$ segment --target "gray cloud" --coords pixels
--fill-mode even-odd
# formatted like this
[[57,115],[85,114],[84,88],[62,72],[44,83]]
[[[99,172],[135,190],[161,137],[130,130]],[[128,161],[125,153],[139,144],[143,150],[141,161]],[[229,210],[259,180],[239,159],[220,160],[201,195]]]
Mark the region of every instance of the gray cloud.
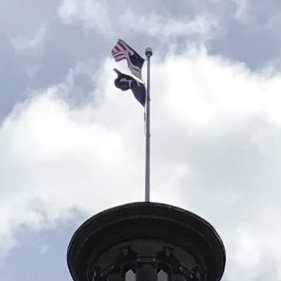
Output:
[[[222,54],[233,59],[241,61],[254,68],[260,68],[267,64],[273,65],[277,71],[280,67],[278,58],[280,42],[279,27],[280,23],[279,2],[274,1],[255,3],[251,1],[178,1],[176,6],[172,2],[155,1],[151,4],[145,1],[113,1],[108,3],[97,1],[50,1],[43,3],[32,0],[27,0],[24,4],[13,1],[2,2],[0,21],[1,37],[1,82],[2,88],[0,116],[4,117],[17,102],[25,98],[24,92],[34,88],[43,88],[61,82],[67,74],[70,68],[74,68],[78,61],[96,60],[95,68],[102,57],[107,56],[114,40],[121,36],[126,38],[141,51],[149,44],[165,56],[171,46],[180,52],[188,45],[198,42],[207,43],[208,51],[212,54]],[[33,46],[33,48],[23,50],[24,46]]]
[[[0,4],[1,42],[0,46],[1,76],[0,114],[2,121],[0,130],[1,206],[0,250],[2,257],[1,275],[14,280],[32,280],[30,266],[25,263],[26,279],[19,272],[11,273],[12,264],[19,264],[22,256],[27,254],[23,244],[31,245],[31,239],[40,234],[46,238],[43,243],[37,239],[30,258],[40,268],[57,253],[51,246],[57,242],[46,243],[53,234],[68,243],[66,236],[60,236],[60,226],[71,235],[72,230],[63,222],[68,219],[79,220],[70,211],[75,209],[87,216],[113,205],[140,200],[143,196],[143,110],[129,92],[120,93],[113,85],[115,63],[109,57],[111,48],[119,36],[126,40],[141,53],[148,44],[154,48],[152,79],[152,196],[154,200],[181,206],[201,215],[214,224],[226,244],[228,259],[224,281],[243,279],[251,281],[263,281],[279,279],[281,275],[278,263],[281,253],[277,246],[281,231],[276,221],[280,221],[280,106],[279,33],[280,11],[278,2],[258,3],[251,1],[178,1],[176,6],[172,1],[94,1],[49,1],[40,3],[30,0],[24,3],[4,2]],[[57,268],[45,278],[67,280],[67,271]],[[27,234],[26,241],[22,237],[23,230]]]
[[[273,225],[279,219],[280,207],[278,203],[280,180],[279,172],[280,164],[280,129],[281,119],[278,106],[280,98],[278,94],[280,82],[280,76],[261,72],[253,72],[241,64],[218,57],[210,56],[203,50],[187,49],[184,55],[170,53],[164,61],[155,56],[153,88],[152,144],[153,152],[153,180],[152,199],[177,205],[198,213],[212,222],[224,239],[229,257],[226,279],[234,280],[237,273],[248,276],[248,280],[254,280],[258,276],[263,276],[265,269],[259,267],[267,249],[271,249],[271,256],[276,264],[281,252],[274,246],[280,235],[280,227]],[[2,180],[2,198],[10,198],[8,206],[1,202],[4,211],[2,232],[1,236],[17,241],[14,231],[22,224],[36,231],[50,222],[66,216],[69,209],[76,208],[89,215],[114,204],[139,200],[142,196],[143,136],[142,109],[129,93],[120,93],[113,87],[113,61],[106,59],[89,82],[84,91],[91,88],[91,82],[95,83],[95,90],[90,94],[93,98],[79,107],[72,107],[68,100],[72,90],[79,88],[79,77],[88,77],[91,64],[78,66],[70,72],[64,82],[30,96],[30,100],[18,105],[2,126],[0,140]],[[11,246],[1,245],[2,252],[7,254]],[[22,210],[20,215],[13,212],[15,205]],[[10,179],[15,172],[18,177]]]
[[[76,210],[70,210],[69,213],[70,218],[56,221],[47,225],[46,228],[39,231],[34,231],[27,227],[23,226],[17,228],[15,236],[21,241],[20,245],[13,249],[1,267],[1,276],[5,276],[5,281],[20,280],[22,281],[37,280],[47,281],[52,280],[70,280],[70,276],[67,268],[66,259],[66,250],[71,237],[73,233],[82,221],[87,218]],[[36,262],[40,259],[40,263]]]

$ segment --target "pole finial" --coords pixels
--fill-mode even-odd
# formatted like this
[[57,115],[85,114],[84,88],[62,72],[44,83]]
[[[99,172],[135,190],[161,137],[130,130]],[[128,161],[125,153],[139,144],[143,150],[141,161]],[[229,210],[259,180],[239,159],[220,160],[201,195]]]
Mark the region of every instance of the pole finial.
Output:
[[152,56],[152,48],[148,47],[145,49],[145,55],[148,57]]

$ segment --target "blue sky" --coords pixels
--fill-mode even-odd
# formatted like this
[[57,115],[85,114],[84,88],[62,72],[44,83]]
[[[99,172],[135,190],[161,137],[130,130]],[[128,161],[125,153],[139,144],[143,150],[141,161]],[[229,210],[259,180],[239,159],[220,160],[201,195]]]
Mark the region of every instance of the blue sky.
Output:
[[239,279],[250,281],[277,281],[281,280],[280,222],[280,209],[281,119],[280,32],[281,16],[280,1],[226,0],[184,1],[74,0],[26,1],[2,0],[0,4],[0,156],[0,222],[0,281],[40,281],[49,280],[64,281],[72,280],[66,266],[66,252],[69,241],[76,228],[87,218],[106,208],[129,202],[140,201],[144,199],[144,142],[143,109],[129,92],[121,92],[112,84],[116,76],[112,70],[115,66],[127,73],[126,63],[114,63],[110,52],[118,38],[122,38],[144,56],[145,47],[152,47],[152,140],[152,200],[176,205],[196,213],[212,223],[224,241],[227,253],[227,263],[223,281],[235,281]]

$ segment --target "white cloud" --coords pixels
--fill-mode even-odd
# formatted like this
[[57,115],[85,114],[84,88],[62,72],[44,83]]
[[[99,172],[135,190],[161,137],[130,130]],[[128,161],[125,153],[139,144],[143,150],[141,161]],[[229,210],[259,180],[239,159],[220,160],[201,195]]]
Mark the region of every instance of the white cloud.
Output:
[[63,0],[61,5],[58,10],[58,14],[65,24],[80,24],[85,28],[91,28],[104,35],[110,37],[114,37],[131,32],[136,32],[139,34],[149,35],[161,41],[171,38],[182,36],[194,35],[201,37],[205,36],[204,40],[210,38],[217,24],[216,18],[204,13],[194,16],[191,15],[182,17],[165,16],[152,9],[150,12],[147,8],[145,13],[143,13],[137,9],[132,9],[132,8],[128,1],[124,1],[116,6],[116,2],[110,3],[106,2],[85,0],[81,1],[73,0]]
[[231,0],[236,4],[236,8],[235,17],[239,20],[243,22],[247,21],[249,18],[249,10],[251,7],[251,1],[249,0]]
[[[217,23],[213,18],[201,15],[192,18],[188,17],[181,19],[177,19],[170,17],[164,17],[154,12],[148,15],[144,15],[138,16],[130,10],[127,10],[120,19],[121,23],[124,27],[128,26],[132,31],[137,32],[143,34],[148,34],[153,37],[163,41],[169,38],[171,39],[175,37],[181,36],[196,35],[205,36],[205,40],[211,37],[213,30]],[[118,31],[116,29],[116,34]]]
[[86,0],[82,1],[70,0],[66,0],[68,1],[63,1],[61,5],[58,10],[59,15],[65,23],[82,22],[85,27],[96,28],[100,33],[107,32],[111,33],[112,21],[113,19],[110,18],[108,6],[104,2],[98,1],[94,1]]
[[45,42],[47,37],[47,33],[48,29],[46,24],[41,24],[35,31],[33,34],[19,34],[15,36],[10,36],[10,40],[12,44],[16,51],[22,52],[25,51],[33,51],[38,48],[44,45]]
[[41,255],[42,254],[46,254],[49,250],[49,247],[47,245],[43,245],[40,250]]
[[[204,48],[188,50],[181,55],[168,54],[163,62],[156,55],[152,57],[152,200],[178,205],[198,213],[215,225],[226,245],[228,261],[225,280],[237,280],[238,276],[246,276],[248,281],[253,281],[263,275],[268,265],[277,265],[280,260],[280,249],[276,247],[281,231],[276,221],[280,221],[280,141],[281,119],[277,106],[280,102],[279,90],[281,81],[280,74],[271,74],[264,72],[252,72],[243,65],[217,56],[209,56]],[[1,208],[1,240],[8,239],[8,245],[0,244],[2,254],[6,253],[15,243],[13,234],[15,229],[22,224],[39,229],[67,215],[70,209],[75,208],[91,214],[108,207],[126,202],[143,200],[143,166],[144,144],[142,108],[129,92],[119,92],[113,85],[113,60],[106,60],[93,77],[96,86],[91,103],[79,108],[70,107],[65,98],[71,85],[67,82],[37,92],[26,101],[17,105],[4,122],[0,130]],[[281,271],[275,266],[276,280],[280,279]],[[266,262],[270,250],[271,261]]]
[[217,56],[208,57],[203,47],[200,55],[196,54],[191,50],[183,56],[177,56],[173,55],[169,56],[166,62],[167,67],[155,70],[155,74],[161,73],[161,75],[169,79],[170,73],[179,73],[173,77],[173,84],[167,85],[174,94],[165,96],[165,103],[178,121],[184,123],[189,122],[198,128],[203,126],[212,130],[215,125],[224,126],[229,125],[233,122],[236,123],[256,116],[280,125],[281,115],[277,107],[281,100],[278,90],[280,86],[280,75],[271,77],[266,73],[260,73],[250,72],[245,65],[221,58]]

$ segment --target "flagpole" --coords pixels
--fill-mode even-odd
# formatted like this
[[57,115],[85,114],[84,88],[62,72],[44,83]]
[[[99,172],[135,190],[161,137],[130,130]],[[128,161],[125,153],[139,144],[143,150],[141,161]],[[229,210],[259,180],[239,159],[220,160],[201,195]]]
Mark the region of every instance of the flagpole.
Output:
[[150,58],[152,55],[152,50],[149,46],[145,51],[145,54],[147,58],[147,81],[146,102],[146,146],[145,167],[145,202],[149,202],[150,200]]

